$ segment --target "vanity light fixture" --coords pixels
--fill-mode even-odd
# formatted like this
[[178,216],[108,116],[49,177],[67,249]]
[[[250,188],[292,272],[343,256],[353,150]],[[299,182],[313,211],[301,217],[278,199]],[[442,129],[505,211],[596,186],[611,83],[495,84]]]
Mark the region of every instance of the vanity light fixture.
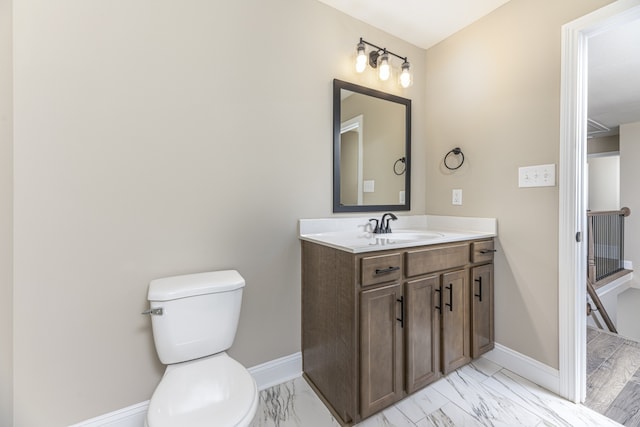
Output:
[[[410,65],[407,58],[375,45],[360,38],[358,45],[357,43],[356,71],[361,74],[366,68],[367,62],[371,68],[378,69],[379,78],[384,81],[388,80],[391,75],[391,64],[389,60],[389,54],[402,60],[401,71],[399,78],[400,85],[404,88],[409,87],[412,83],[412,78],[410,69]],[[369,53],[367,61],[366,48],[367,45],[373,48]]]

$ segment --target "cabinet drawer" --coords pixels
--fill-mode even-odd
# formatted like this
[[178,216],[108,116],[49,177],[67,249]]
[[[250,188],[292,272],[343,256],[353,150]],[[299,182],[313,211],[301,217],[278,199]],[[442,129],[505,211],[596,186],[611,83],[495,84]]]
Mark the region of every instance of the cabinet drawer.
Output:
[[494,243],[493,239],[488,241],[475,242],[471,243],[471,262],[474,263],[485,262],[489,262],[493,260],[494,251]]
[[469,262],[469,243],[463,243],[441,247],[437,247],[406,252],[406,276],[411,277],[437,271],[454,268],[465,265]]
[[402,276],[401,265],[402,258],[400,253],[393,253],[395,254],[390,254],[361,258],[361,282],[363,286],[367,286],[386,282],[399,280]]

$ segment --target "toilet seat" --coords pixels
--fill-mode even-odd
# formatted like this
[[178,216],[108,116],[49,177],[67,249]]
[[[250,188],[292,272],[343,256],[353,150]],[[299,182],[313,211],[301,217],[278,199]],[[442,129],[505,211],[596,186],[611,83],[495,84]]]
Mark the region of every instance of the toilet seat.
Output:
[[258,391],[254,379],[244,367],[224,352],[204,358],[168,366],[150,401],[146,423],[150,427],[209,427],[213,425],[220,426],[249,426],[256,412],[258,401]]

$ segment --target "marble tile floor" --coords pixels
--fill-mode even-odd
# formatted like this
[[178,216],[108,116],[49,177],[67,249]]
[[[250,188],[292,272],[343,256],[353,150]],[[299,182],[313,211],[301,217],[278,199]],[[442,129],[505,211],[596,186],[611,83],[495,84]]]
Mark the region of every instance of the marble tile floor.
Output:
[[[359,423],[358,427],[494,426],[506,427],[527,426],[543,427],[550,426],[578,427],[583,426],[620,426],[616,422],[584,406],[574,404],[485,359],[481,358],[465,366],[391,407]],[[251,427],[333,427],[339,424],[302,377],[260,392],[260,405]]]
[[587,389],[585,405],[594,410],[626,426],[640,426],[640,343],[610,332],[587,327],[587,376],[586,381]]

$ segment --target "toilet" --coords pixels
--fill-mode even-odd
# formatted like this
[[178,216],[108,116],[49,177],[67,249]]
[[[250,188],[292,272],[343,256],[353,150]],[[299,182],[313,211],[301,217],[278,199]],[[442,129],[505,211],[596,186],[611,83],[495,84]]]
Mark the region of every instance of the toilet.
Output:
[[237,427],[250,425],[257,410],[258,392],[254,379],[242,365],[227,355],[225,351],[230,348],[234,340],[240,313],[242,294],[245,281],[235,269],[178,276],[154,280],[150,282],[148,293],[150,308],[146,313],[151,315],[154,341],[160,361],[167,365],[164,375],[151,397],[145,423],[145,427],[198,427],[202,426]]

